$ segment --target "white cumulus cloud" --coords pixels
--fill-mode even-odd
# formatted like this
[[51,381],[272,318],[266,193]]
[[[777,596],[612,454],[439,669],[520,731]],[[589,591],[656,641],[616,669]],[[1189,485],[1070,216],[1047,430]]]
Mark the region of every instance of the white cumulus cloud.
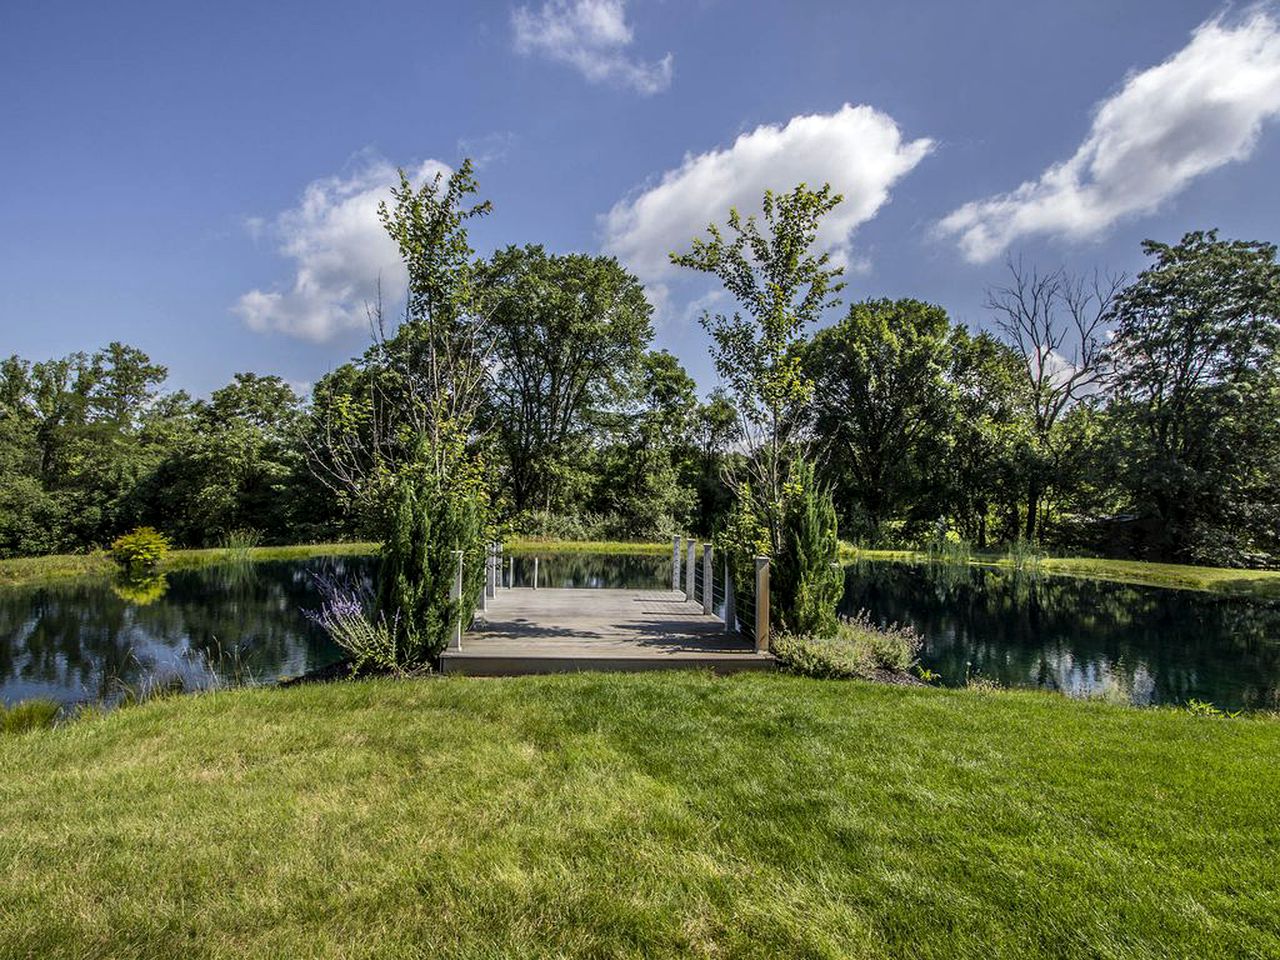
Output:
[[[405,293],[407,277],[396,246],[386,233],[377,216],[378,202],[390,199],[390,188],[399,182],[396,168],[385,160],[369,160],[350,177],[329,177],[308,183],[298,204],[269,221],[254,217],[248,226],[255,236],[271,236],[279,242],[279,253],[295,262],[293,281],[284,289],[252,290],[241,296],[233,309],[253,331],[276,331],[317,342],[327,340],[341,331],[367,325],[366,307],[377,298],[380,282],[384,299],[393,303]],[[437,173],[450,174],[448,166],[430,159],[408,173],[416,186]]]
[[1072,157],[1047,169],[1037,180],[1026,182],[1013,191],[962,205],[937,224],[940,235],[956,238],[964,257],[972,262],[989,262],[1025,236],[1044,235],[1079,241],[1098,237],[1121,218],[1150,213],[1201,175],[1252,154],[1262,123],[1280,113],[1280,27],[1268,11],[1256,8],[1233,23],[1219,17],[1199,25],[1186,46],[1163,63],[1129,76],[1120,89],[1097,106],[1089,134]]
[[620,201],[603,218],[604,246],[651,285],[651,291],[661,299],[663,292],[658,282],[671,271],[668,252],[688,248],[693,237],[703,235],[709,222],[723,223],[730,207],[736,207],[745,216],[758,210],[765,189],[784,192],[803,182],[815,188],[827,182],[845,198],[822,223],[817,243],[835,258],[849,263],[851,236],[857,227],[873,218],[889,198],[891,188],[933,149],[931,139],[905,140],[893,118],[866,105],[845,105],[834,113],[796,116],[784,125],[763,125],[739,136],[731,146],[685,157],[681,166],[669,171],[654,185]]
[[633,43],[633,30],[627,22],[624,0],[547,0],[536,10],[522,6],[512,10],[512,23],[515,51],[524,55],[540,55],[575,68],[589,81],[629,87],[646,96],[669,88],[673,73],[673,59],[670,53],[659,61],[647,62],[627,56],[627,48]]

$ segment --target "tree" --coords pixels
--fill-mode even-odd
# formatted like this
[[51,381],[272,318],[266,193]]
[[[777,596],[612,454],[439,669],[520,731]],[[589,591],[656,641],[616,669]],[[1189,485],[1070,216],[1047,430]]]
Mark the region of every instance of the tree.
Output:
[[[466,222],[489,212],[490,203],[470,201],[478,189],[469,159],[446,179],[440,173],[416,187],[402,170],[399,184],[378,210],[385,229],[398,246],[409,276],[403,319],[393,335],[387,335],[380,302],[370,307],[375,341],[360,361],[324,387],[308,436],[315,473],[349,502],[361,505],[383,543],[378,614],[397,632],[397,648],[410,664],[435,656],[447,641],[449,625],[464,614],[483,581],[484,539],[488,500],[473,434],[491,367],[494,336],[479,288]],[[449,596],[455,579],[455,551],[462,551],[465,580],[461,599]]]
[[1067,452],[1056,442],[1055,429],[1062,415],[1076,403],[1096,395],[1104,385],[1108,369],[1106,330],[1117,294],[1124,283],[1124,277],[1095,275],[1088,280],[1057,270],[1045,274],[1011,259],[1007,264],[1011,282],[988,290],[987,306],[996,316],[998,325],[1024,362],[1024,387],[1032,419],[1026,471],[1026,509],[1024,535],[1028,541],[1038,536],[1042,500]]
[[[801,411],[812,396],[812,384],[800,366],[807,328],[828,308],[837,305],[842,268],[830,266],[830,254],[813,254],[821,218],[842,201],[827,185],[814,192],[802,184],[784,195],[766,191],[762,203],[763,228],[754,215],[744,221],[736,209],[729,210],[730,241],[715,223],[709,226],[706,239],[694,239],[690,253],[670,255],[673,263],[717,276],[746,313],[703,315],[701,322],[711,335],[714,366],[731,391],[742,418],[747,446],[746,474],[734,483],[739,501],[725,538],[738,580],[746,577],[751,554],[760,548],[754,534],[762,530],[769,556],[791,572],[781,580],[771,609],[779,625],[820,625],[806,615],[807,598],[826,595],[825,585],[839,579],[833,510],[829,511],[830,493],[814,487],[808,467],[801,467],[793,484],[790,471],[805,458],[797,435]],[[815,549],[797,553],[795,500],[816,497],[816,516],[833,518],[831,533],[814,538]]]
[[119,342],[113,342],[93,355],[89,375],[93,383],[88,396],[90,418],[110,422],[123,431],[135,428],[141,415],[154,399],[159,387],[167,377],[167,370],[164,366],[152,363],[147,355],[139,349]]
[[1125,463],[1122,480],[1133,508],[1152,527],[1144,549],[1151,555],[1222,562],[1250,562],[1275,549],[1280,511],[1275,468],[1280,464],[1280,271],[1273,243],[1219,240],[1216,231],[1188,233],[1176,246],[1147,240],[1142,248],[1154,260],[1121,295],[1116,304],[1114,411],[1117,425],[1116,442]]
[[216,544],[234,531],[251,530],[275,543],[288,538],[298,526],[295,508],[303,472],[297,434],[302,416],[300,402],[290,386],[278,377],[239,372],[229,384],[213,392],[208,401],[195,402],[184,411],[177,404],[147,430],[169,432],[157,440],[171,452],[147,493],[149,515],[159,517],[163,527],[174,531],[182,542],[209,545]]
[[601,412],[619,407],[633,389],[645,346],[652,337],[651,310],[640,282],[612,257],[547,254],[541,246],[512,247],[497,252],[482,267],[479,281],[490,304],[494,343],[494,375],[486,412],[505,462],[513,508],[517,514],[536,508],[547,510],[559,507],[560,480],[575,462],[581,463],[589,434]]
[[802,370],[799,350],[808,329],[826,309],[839,303],[841,267],[831,267],[829,254],[812,254],[821,218],[843,200],[826,185],[814,192],[802,184],[786,195],[765,191],[762,207],[764,229],[754,215],[744,221],[736,209],[729,210],[730,241],[716,224],[709,225],[706,239],[694,239],[690,253],[671,255],[672,263],[715,275],[746,312],[729,315],[704,313],[700,321],[712,338],[712,354],[718,374],[728,384],[742,420],[749,450],[748,467],[753,488],[759,494],[772,549],[782,551],[782,509],[788,450],[798,424],[797,413],[810,399],[813,386]]
[[697,496],[697,510],[696,529],[709,534],[723,527],[732,501],[733,491],[729,481],[736,471],[732,465],[740,456],[734,449],[741,439],[742,433],[737,410],[722,388],[717,387],[695,410],[694,437],[696,448],[696,459],[690,461],[689,469],[695,478],[693,482]]
[[836,491],[844,525],[873,541],[878,539],[885,520],[906,516],[918,522],[934,519],[943,505],[938,502],[938,478],[949,455],[954,389],[948,378],[954,359],[956,333],[943,308],[914,300],[881,300],[853,304],[842,321],[818,333],[805,352],[805,370],[814,381],[811,428],[814,448],[823,479]]
[[985,332],[973,336],[959,324],[952,330],[949,381],[951,386],[950,451],[946,465],[950,469],[934,472],[935,482],[946,483],[949,507],[960,534],[984,550],[993,538],[993,523],[995,539],[1016,540],[1021,532],[1017,510],[1025,480],[1022,469],[1031,421],[1026,401],[1023,360],[1011,347]]

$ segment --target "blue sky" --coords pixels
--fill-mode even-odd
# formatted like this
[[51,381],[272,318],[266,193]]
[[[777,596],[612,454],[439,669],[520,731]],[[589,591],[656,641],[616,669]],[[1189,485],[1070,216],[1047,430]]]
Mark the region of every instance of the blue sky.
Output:
[[396,165],[424,175],[473,154],[494,213],[472,233],[481,253],[507,243],[540,242],[553,249],[615,252],[644,279],[657,308],[658,344],[674,350],[706,388],[714,383],[696,310],[721,305],[703,277],[681,277],[662,266],[666,250],[687,243],[712,212],[757,200],[761,187],[831,179],[849,198],[823,242],[850,265],[848,298],[909,295],[938,302],[971,327],[984,325],[984,287],[1001,279],[1003,256],[1019,254],[1043,266],[1137,271],[1143,237],[1175,240],[1186,230],[1217,225],[1226,235],[1279,241],[1280,16],[1274,8],[1169,0],[1043,2],[741,3],[724,0],[587,0],[516,3],[122,3],[6,3],[0,13],[0,350],[39,359],[124,339],[170,367],[172,384],[202,395],[246,369],[307,383],[362,350],[368,336],[358,325],[374,277],[398,283],[371,211]]

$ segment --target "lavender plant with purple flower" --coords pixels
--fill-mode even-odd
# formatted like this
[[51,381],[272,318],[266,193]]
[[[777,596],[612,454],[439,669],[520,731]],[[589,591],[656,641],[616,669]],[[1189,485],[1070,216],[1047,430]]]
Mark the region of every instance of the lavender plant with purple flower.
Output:
[[399,611],[395,613],[389,623],[384,613],[375,614],[375,598],[369,582],[359,579],[342,578],[331,574],[315,574],[315,580],[323,602],[318,609],[303,611],[308,618],[322,627],[339,647],[351,657],[353,672],[358,674],[369,669],[399,672],[404,662],[403,653],[398,647]]

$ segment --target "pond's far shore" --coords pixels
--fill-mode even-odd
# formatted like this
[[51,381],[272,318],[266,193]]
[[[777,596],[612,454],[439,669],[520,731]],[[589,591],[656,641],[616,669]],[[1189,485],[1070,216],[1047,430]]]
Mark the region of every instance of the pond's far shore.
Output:
[[[1280,599],[1280,571],[1215,567],[1087,557],[1044,557],[1036,562],[1037,571],[1044,574],[1086,578],[1136,585],[1201,591],[1263,599]],[[160,572],[189,569],[246,559],[254,561],[297,560],[328,556],[363,556],[376,554],[379,545],[372,542],[331,542],[325,543],[254,547],[234,552],[224,548],[182,549],[172,551],[160,568]],[[116,564],[102,551],[91,553],[0,559],[0,586],[30,586],[75,577],[110,576],[118,571]],[[504,545],[510,554],[541,552],[666,556],[672,548],[670,542],[588,541],[530,538],[519,538]],[[845,544],[841,549],[842,560],[928,562],[928,556],[923,551],[864,549]],[[962,563],[1011,568],[1011,561],[998,554],[976,554]]]
[[[300,560],[331,556],[366,556],[378,553],[378,543],[355,541],[254,547],[234,550],[220,547],[172,550],[156,571],[160,573],[208,566],[243,560],[258,561]],[[66,554],[0,559],[0,586],[29,586],[78,577],[100,577],[115,575],[120,568],[103,550],[84,554]],[[605,553],[617,555],[664,555],[671,550],[670,544],[618,541],[569,541],[550,539],[521,538],[507,543],[505,549],[514,554],[548,551],[563,553]]]

